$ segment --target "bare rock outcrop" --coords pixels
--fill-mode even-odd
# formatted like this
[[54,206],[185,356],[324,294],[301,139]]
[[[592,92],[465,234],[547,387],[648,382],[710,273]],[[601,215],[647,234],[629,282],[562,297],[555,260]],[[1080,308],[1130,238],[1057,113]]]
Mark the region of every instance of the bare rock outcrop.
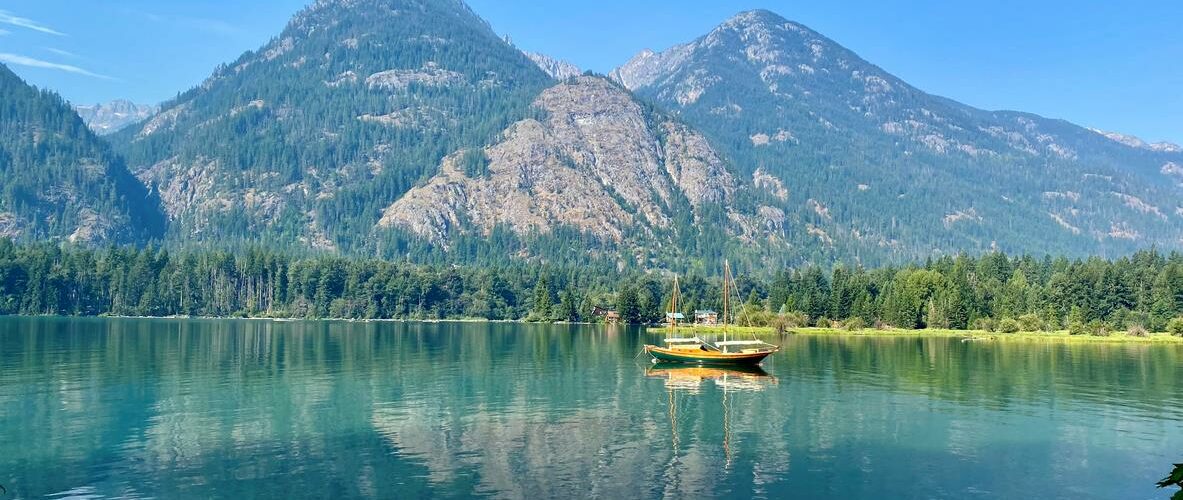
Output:
[[727,204],[735,194],[735,181],[704,137],[685,126],[648,112],[626,91],[603,78],[579,77],[545,90],[533,103],[547,118],[522,120],[506,129],[500,142],[481,151],[461,151],[444,158],[440,173],[424,185],[411,190],[385,210],[378,226],[403,228],[442,245],[454,231],[476,229],[487,234],[497,225],[507,226],[519,234],[546,233],[563,224],[608,241],[621,242],[627,229],[638,225],[649,230],[670,226],[674,197],[682,196],[696,209],[708,203]]

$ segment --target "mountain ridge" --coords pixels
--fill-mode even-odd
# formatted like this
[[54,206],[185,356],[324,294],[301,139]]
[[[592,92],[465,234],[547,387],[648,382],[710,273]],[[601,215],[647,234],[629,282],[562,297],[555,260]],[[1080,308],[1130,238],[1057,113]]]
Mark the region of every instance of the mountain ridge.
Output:
[[0,237],[21,240],[66,241],[81,244],[119,244],[144,243],[162,236],[166,225],[160,213],[157,198],[135,180],[120,158],[84,124],[82,120],[59,95],[28,85],[6,66],[0,64],[0,137]]
[[486,142],[494,132],[522,115],[534,95],[551,81],[532,61],[502,40],[462,2],[413,0],[321,0],[298,12],[279,35],[263,46],[216,70],[205,82],[163,105],[162,111],[143,124],[112,136],[139,178],[160,192],[175,228],[170,237],[177,241],[261,238],[284,245],[330,251],[359,251],[376,240],[372,233],[382,208],[437,166],[439,159],[460,147]]
[[[1020,112],[982,110],[921,91],[815,31],[765,10],[742,12],[700,37],[658,53],[646,49],[611,73],[638,95],[665,107],[705,133],[742,167],[797,181],[807,197],[836,210],[834,221],[817,220],[812,223],[846,247],[894,246],[914,258],[933,252],[982,251],[1000,247],[1017,253],[1123,253],[1139,245],[1179,246],[1182,241],[1178,218],[1157,216],[1177,210],[1178,192],[1164,179],[1177,161],[1166,152],[1132,148],[1068,122]],[[1022,218],[1033,227],[1020,236],[1008,221]],[[960,202],[933,184],[980,202]],[[809,206],[784,207],[808,217]],[[885,237],[868,243],[863,236],[877,232]],[[1075,176],[1075,180],[1056,179],[1054,171]],[[1066,193],[1075,193],[1075,201],[1064,203]],[[1093,185],[1107,177],[1109,186]],[[888,191],[874,200],[878,188]],[[832,173],[818,174],[819,166]],[[829,233],[847,233],[842,239]]]

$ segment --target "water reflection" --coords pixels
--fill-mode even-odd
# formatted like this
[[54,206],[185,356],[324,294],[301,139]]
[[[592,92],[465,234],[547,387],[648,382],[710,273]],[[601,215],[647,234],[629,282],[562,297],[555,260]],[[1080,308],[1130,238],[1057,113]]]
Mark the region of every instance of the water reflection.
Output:
[[1182,349],[1177,346],[963,343],[951,339],[794,337],[757,372],[678,366],[639,367],[632,357],[647,339],[632,329],[500,324],[440,324],[0,318],[0,480],[17,499],[69,492],[96,497],[611,497],[914,497],[959,498],[977,493],[995,497],[1154,498],[1153,482],[1183,447]]
[[699,393],[703,383],[711,380],[716,386],[733,391],[759,392],[772,385],[777,385],[777,379],[758,366],[716,367],[668,363],[655,363],[646,370],[646,376],[665,379],[665,386],[669,389],[682,390],[694,393]]

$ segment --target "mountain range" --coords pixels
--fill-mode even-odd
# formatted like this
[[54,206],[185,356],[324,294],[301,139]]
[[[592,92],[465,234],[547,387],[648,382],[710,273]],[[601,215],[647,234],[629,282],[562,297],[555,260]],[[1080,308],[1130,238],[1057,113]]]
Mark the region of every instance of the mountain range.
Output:
[[137,104],[129,101],[120,99],[104,103],[75,106],[74,108],[82,119],[96,134],[103,135],[111,134],[136,123],[146,120],[159,110],[158,106]]
[[[101,198],[106,220],[127,220],[129,229],[84,240],[233,245],[256,242],[295,249],[465,263],[520,259],[559,262],[599,261],[617,267],[696,268],[725,255],[753,267],[824,261],[885,262],[997,249],[1018,253],[1112,256],[1143,247],[1180,248],[1183,238],[1183,149],[1020,112],[981,110],[919,90],[824,36],[766,10],[743,12],[699,38],[659,52],[645,50],[607,75],[584,74],[572,64],[516,48],[459,0],[319,0],[296,15],[278,37],[216,70],[206,81],[107,137],[108,146],[83,127],[64,137],[100,148],[85,157],[105,159],[115,195]],[[28,238],[71,236],[57,218],[26,213],[8,234]],[[48,179],[22,188],[42,197],[66,180]],[[34,169],[47,159],[25,157],[9,168]],[[143,109],[127,107],[93,114],[131,117]],[[23,122],[14,128],[30,134],[36,126]],[[4,87],[28,87],[11,76]],[[47,99],[36,90],[20,99]]]

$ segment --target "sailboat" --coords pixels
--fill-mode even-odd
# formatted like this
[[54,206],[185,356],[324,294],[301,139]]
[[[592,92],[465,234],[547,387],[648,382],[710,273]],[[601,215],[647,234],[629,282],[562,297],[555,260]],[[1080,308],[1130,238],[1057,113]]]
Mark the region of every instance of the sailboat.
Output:
[[[653,358],[653,362],[682,363],[705,365],[758,365],[768,356],[778,351],[781,347],[758,340],[729,340],[728,331],[731,295],[734,289],[729,263],[725,261],[724,266],[723,293],[723,340],[715,343],[708,342],[697,336],[687,337],[672,336],[664,339],[665,347],[654,345],[645,345],[643,350]],[[676,334],[679,320],[683,315],[679,312],[678,303],[680,296],[677,276],[675,276],[669,311],[666,316],[671,333]]]

